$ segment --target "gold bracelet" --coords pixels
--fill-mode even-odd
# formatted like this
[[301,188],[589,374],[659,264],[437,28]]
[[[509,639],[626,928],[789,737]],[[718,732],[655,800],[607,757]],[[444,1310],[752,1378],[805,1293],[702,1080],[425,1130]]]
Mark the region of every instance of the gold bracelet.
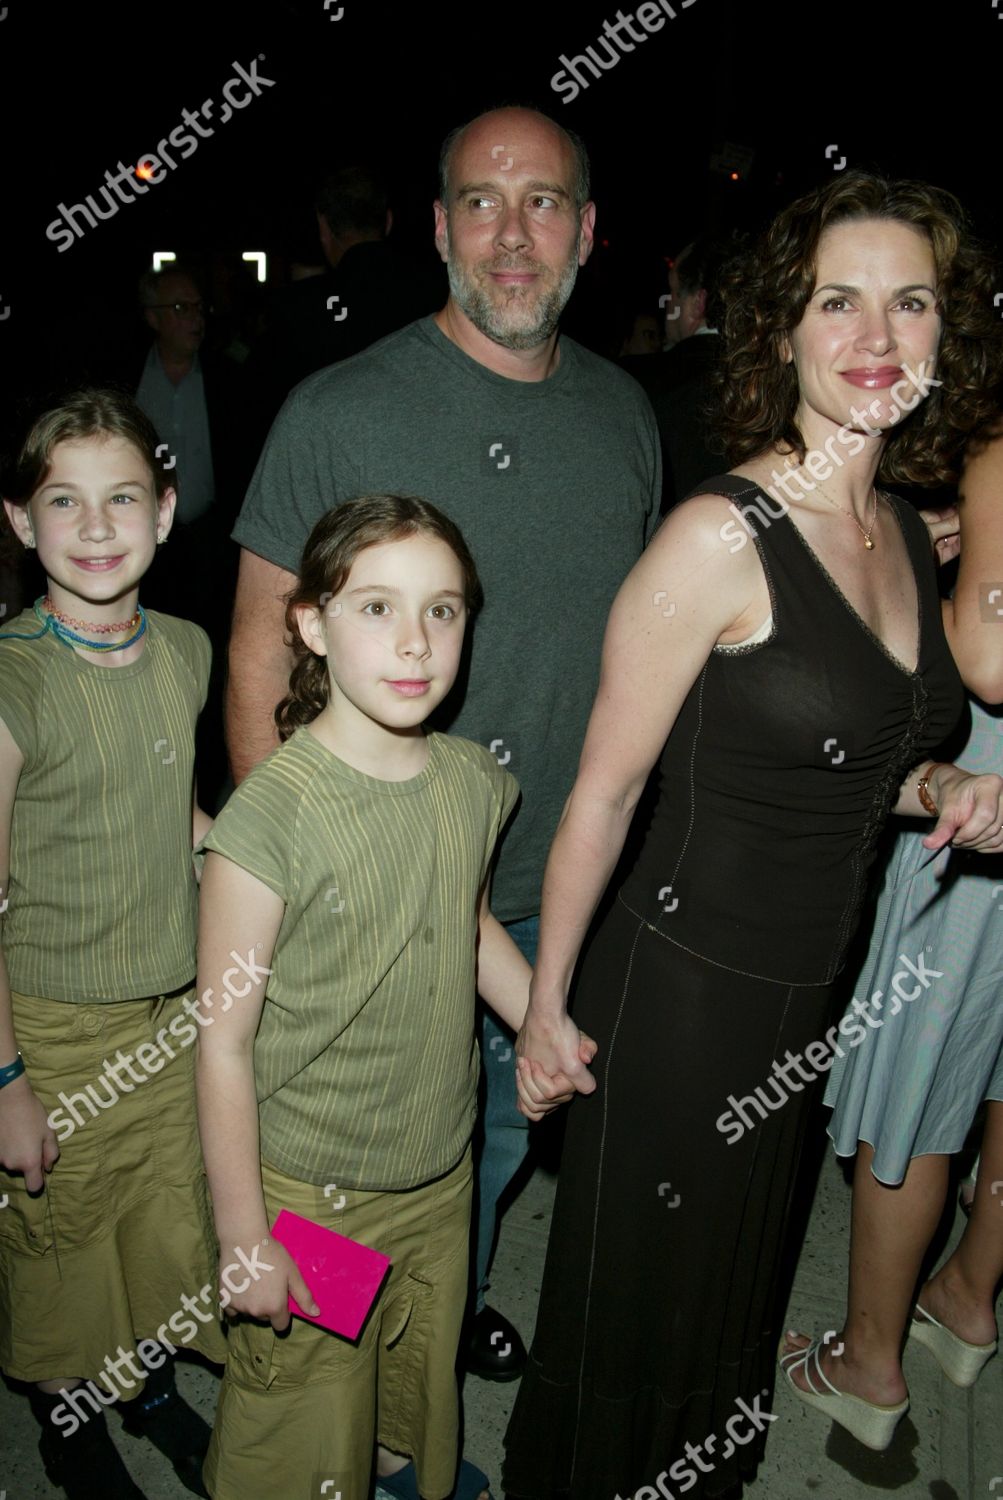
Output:
[[920,802],[927,813],[933,817],[939,817],[940,810],[934,802],[928,790],[928,783],[936,770],[947,763],[933,763],[928,771],[919,779],[917,789]]

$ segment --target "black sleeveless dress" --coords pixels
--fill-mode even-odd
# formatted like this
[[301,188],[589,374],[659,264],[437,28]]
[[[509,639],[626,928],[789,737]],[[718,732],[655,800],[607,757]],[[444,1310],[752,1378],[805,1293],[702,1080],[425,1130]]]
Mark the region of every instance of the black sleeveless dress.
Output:
[[502,1484],[509,1496],[613,1500],[615,1496],[722,1496],[753,1472],[764,1450],[782,1308],[776,1306],[781,1254],[808,1105],[838,1046],[852,1046],[852,1029],[832,1031],[831,990],[857,923],[877,838],[909,770],[947,738],[963,713],[963,690],[944,635],[926,526],[905,502],[892,500],[917,578],[919,658],[915,672],[896,660],[856,614],[788,517],[748,480],[727,475],[702,483],[699,491],[728,494],[735,510],[729,545],[756,544],[769,585],[773,626],[763,642],[713,652],[682,707],[657,767],[655,807],[634,867],[608,899],[584,954],[573,1004],[574,1019],[599,1042],[596,1092],[571,1103],[534,1342],[508,1431]]

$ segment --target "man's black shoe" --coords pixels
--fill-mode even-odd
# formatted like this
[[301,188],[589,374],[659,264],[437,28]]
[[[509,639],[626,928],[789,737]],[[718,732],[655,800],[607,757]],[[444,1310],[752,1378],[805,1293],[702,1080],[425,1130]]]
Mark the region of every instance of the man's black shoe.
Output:
[[466,1371],[486,1379],[501,1382],[513,1380],[522,1374],[527,1358],[526,1348],[518,1332],[510,1321],[497,1311],[487,1306],[473,1319],[463,1359]]

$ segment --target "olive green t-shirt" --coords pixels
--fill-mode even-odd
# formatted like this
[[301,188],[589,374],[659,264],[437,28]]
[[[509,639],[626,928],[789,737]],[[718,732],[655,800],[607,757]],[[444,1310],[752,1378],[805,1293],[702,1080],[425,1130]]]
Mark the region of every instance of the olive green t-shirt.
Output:
[[454,1167],[469,1142],[474,1122],[479,1065],[474,1032],[478,899],[498,839],[518,796],[518,784],[487,749],[458,737],[430,734],[428,763],[418,775],[401,783],[378,779],[345,764],[304,727],[252,771],[230,798],[204,842],[273,889],[287,905],[272,956],[254,1054],[262,1158],[299,1180],[369,1190],[402,1190],[425,1183]]
[[2,943],[12,990],[73,1003],[111,1003],[172,991],[194,979],[198,892],[192,858],[192,802],[195,723],[207,693],[211,646],[203,630],[189,622],[149,611],[143,654],[126,666],[114,667],[89,659],[47,633],[30,640],[41,628],[34,611],[26,611],[0,629],[0,715],[25,759],[15,794],[11,831],[8,908],[3,919]]

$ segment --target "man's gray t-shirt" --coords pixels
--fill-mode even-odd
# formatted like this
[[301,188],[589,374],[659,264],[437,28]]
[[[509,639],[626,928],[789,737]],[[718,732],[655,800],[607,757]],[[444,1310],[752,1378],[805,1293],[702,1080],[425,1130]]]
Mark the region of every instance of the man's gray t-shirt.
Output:
[[545,860],[576,771],[595,690],[606,619],[615,594],[640,553],[656,516],[661,478],[657,429],[648,401],[631,377],[566,337],[560,338],[560,365],[546,381],[521,382],[497,375],[466,355],[427,317],[393,334],[353,358],[316,373],[293,390],[270,432],[233,535],[240,546],[295,574],[310,531],[325,512],[349,499],[369,493],[408,493],[432,502],[459,525],[478,567],[486,602],[472,625],[472,649],[456,686],[434,717],[435,725],[487,746],[522,786],[523,797],[501,850],[492,893],[492,910],[504,922],[538,913]]

